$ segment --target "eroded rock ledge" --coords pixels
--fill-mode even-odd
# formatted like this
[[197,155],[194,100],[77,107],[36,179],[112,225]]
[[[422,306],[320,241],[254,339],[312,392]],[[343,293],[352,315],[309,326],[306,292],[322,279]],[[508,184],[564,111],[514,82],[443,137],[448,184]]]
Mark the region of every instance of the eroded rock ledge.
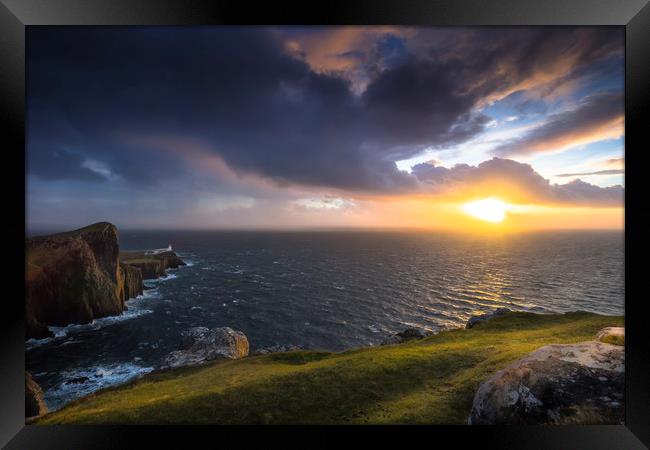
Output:
[[175,268],[186,265],[186,263],[172,251],[168,251],[150,255],[140,251],[124,251],[119,253],[119,258],[122,265],[128,266],[140,270],[143,279],[154,279],[167,276],[166,269]]

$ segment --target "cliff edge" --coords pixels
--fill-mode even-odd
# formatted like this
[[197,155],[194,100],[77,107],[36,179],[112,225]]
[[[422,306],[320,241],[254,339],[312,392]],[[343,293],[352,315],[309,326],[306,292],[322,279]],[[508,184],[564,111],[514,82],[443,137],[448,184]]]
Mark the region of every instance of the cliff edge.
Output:
[[[155,278],[165,275],[165,269],[185,264],[175,253],[171,252],[141,259],[142,264],[119,261],[122,255],[119,249],[117,228],[109,222],[100,222],[74,231],[30,238],[26,242],[26,338],[43,338],[52,336],[47,325],[63,326],[73,323],[87,323],[96,318],[121,314],[125,308],[125,301],[143,293],[143,278]],[[156,268],[150,272],[149,266]]]

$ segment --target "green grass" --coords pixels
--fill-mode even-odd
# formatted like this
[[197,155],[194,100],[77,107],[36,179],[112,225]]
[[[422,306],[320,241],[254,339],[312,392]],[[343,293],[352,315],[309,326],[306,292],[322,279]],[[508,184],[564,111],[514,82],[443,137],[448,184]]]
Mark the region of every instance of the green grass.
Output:
[[624,319],[579,312],[560,315],[539,315],[524,313],[510,313],[469,329],[450,330],[424,339],[396,345],[365,348],[338,353],[315,351],[299,351],[250,357],[238,360],[222,361],[198,368],[184,368],[152,374],[125,385],[103,390],[69,405],[38,420],[38,424],[83,423],[143,424],[363,424],[367,423],[466,424],[474,393],[480,382],[511,362],[544,345],[554,343],[572,343],[595,339],[596,332],[607,326],[622,326]]
[[42,237],[76,237],[86,233],[102,232],[106,230],[111,227],[115,228],[115,226],[108,222],[99,222],[81,228],[69,231],[57,233],[51,235],[41,236],[37,236],[37,238]]
[[140,258],[138,259],[121,259],[121,263],[122,262],[126,264],[134,264],[153,263],[157,263],[160,261],[154,258]]

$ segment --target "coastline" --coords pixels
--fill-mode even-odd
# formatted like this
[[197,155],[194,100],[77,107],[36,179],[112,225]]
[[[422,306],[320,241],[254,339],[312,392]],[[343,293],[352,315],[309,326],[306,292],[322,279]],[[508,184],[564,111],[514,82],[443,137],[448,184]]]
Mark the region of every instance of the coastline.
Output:
[[[438,347],[432,344],[438,339],[445,340],[445,336],[459,336],[458,341],[470,341],[474,328],[483,329],[487,323],[505,321],[502,328],[494,337],[520,332],[526,335],[526,339],[530,338],[529,333],[535,335],[535,330],[525,328],[534,323],[545,325],[536,331],[539,345],[569,343],[564,335],[557,337],[557,333],[573,333],[571,324],[565,323],[566,318],[575,318],[579,322],[614,326],[621,323],[622,318],[618,316],[606,316],[584,312],[554,312],[545,307],[535,306],[530,309],[522,307],[529,312],[521,312],[522,305],[513,305],[519,312],[510,311],[501,304],[499,308],[483,314],[472,316],[466,322],[454,327],[445,326],[433,331],[426,328],[418,328],[412,323],[402,325],[411,327],[405,330],[393,332],[388,329],[370,329],[380,341],[348,347],[343,350],[331,351],[320,350],[312,344],[294,342],[290,345],[281,342],[276,345],[252,343],[254,352],[249,355],[248,343],[245,335],[241,334],[246,341],[244,352],[237,352],[235,356],[224,356],[237,361],[213,362],[214,356],[204,356],[214,354],[215,349],[207,348],[199,349],[199,354],[187,355],[184,349],[174,350],[170,346],[179,344],[170,339],[157,351],[159,330],[150,327],[149,338],[131,341],[130,346],[143,344],[148,354],[138,352],[125,359],[116,354],[109,358],[86,358],[85,363],[77,366],[60,365],[55,373],[46,368],[43,372],[37,370],[35,375],[45,382],[49,399],[56,398],[53,409],[47,417],[57,417],[73,405],[90,401],[98,396],[103,398],[106,392],[128,390],[132,383],[158,383],[159,376],[184,379],[184,374],[209,367],[221,367],[220,364],[244,364],[236,372],[247,366],[245,362],[263,356],[270,358],[261,362],[263,368],[268,368],[273,373],[268,376],[274,377],[276,367],[270,368],[278,361],[283,361],[290,366],[301,366],[305,371],[310,367],[315,369],[326,361],[348,361],[346,355],[377,352],[378,357],[381,361],[387,354],[395,353],[394,347],[399,347],[398,355],[393,355],[393,363],[399,365],[406,364],[408,369],[404,376],[408,378],[413,365],[408,363],[410,350],[413,345],[431,346],[432,353],[438,353]],[[83,229],[44,238],[46,251],[46,256],[50,257],[51,247],[57,248],[63,246],[67,252],[70,248],[74,252],[79,247],[82,251],[91,251],[95,257],[82,259],[80,264],[74,265],[75,270],[85,271],[89,268],[101,276],[100,280],[111,278],[112,270],[116,270],[115,282],[102,292],[107,293],[109,300],[114,297],[112,291],[117,292],[117,301],[122,301],[121,312],[116,315],[105,315],[101,313],[84,323],[49,326],[48,331],[54,335],[44,339],[27,341],[28,351],[61,338],[68,338],[70,344],[85,345],[80,343],[89,337],[76,339],[72,336],[78,332],[83,333],[96,331],[108,326],[153,313],[153,308],[146,303],[140,305],[141,300],[158,298],[158,283],[163,283],[178,278],[173,271],[186,265],[191,267],[191,262],[186,263],[181,257],[167,248],[159,252],[143,251],[117,251],[116,229],[110,224],[96,224]],[[463,348],[451,359],[445,354],[441,355],[447,362],[440,367],[441,361],[426,361],[440,370],[445,371],[447,366],[463,365],[467,370],[480,370],[479,357],[475,352],[485,346],[485,342],[473,342],[470,348]],[[176,326],[175,331],[171,336],[184,336],[189,327],[201,328],[204,318],[200,315],[195,315],[190,323],[184,322],[182,326]],[[115,348],[115,342],[125,342],[118,339],[121,328],[108,334],[113,338],[103,340],[104,349]],[[482,352],[505,351],[509,348],[507,343],[499,342],[498,345],[484,347]],[[257,374],[247,373],[244,378],[248,378],[253,384],[265,383],[266,377],[257,378]],[[98,225],[101,230],[109,230],[108,239],[94,239]],[[200,396],[200,392],[218,388],[210,384],[196,386],[197,391],[194,395]],[[385,367],[380,364],[376,366],[369,365],[365,370],[384,370],[395,371],[393,367]],[[132,282],[121,284],[120,274],[129,272]],[[172,320],[179,320],[166,307],[161,317],[168,317]],[[44,357],[43,361],[48,361],[47,348],[43,352],[34,354],[34,358]],[[171,354],[176,354],[169,367],[159,361],[167,360]],[[314,387],[310,381],[303,389],[321,388],[318,381]],[[559,332],[555,327],[557,321],[561,322],[565,331]],[[91,351],[90,355],[101,346],[90,347],[86,344],[86,351]],[[93,285],[82,285],[92,292],[99,292]],[[192,283],[186,284],[181,283],[188,291],[195,289]],[[239,423],[260,423],[250,419],[242,419]],[[61,347],[63,355],[68,354],[74,357],[70,351]],[[277,261],[273,259],[273,268],[278,267],[283,274],[285,270],[276,265]],[[494,372],[481,371],[481,376],[488,376]],[[228,424],[228,419],[213,417],[216,422],[224,420]],[[436,375],[435,371],[430,374],[421,374],[425,378]],[[137,293],[133,298],[127,298],[128,292]],[[335,419],[330,419],[324,423],[340,423]],[[525,326],[520,327],[516,324],[521,318]],[[243,275],[242,269],[235,272],[223,272]],[[220,372],[212,374],[217,378],[224,377]],[[203,310],[203,308],[192,306],[191,310]],[[584,339],[590,337],[588,333],[581,333]],[[179,367],[190,364],[200,367]],[[336,283],[334,289],[344,289]],[[207,332],[218,331],[202,327]],[[388,383],[396,383],[395,379],[389,379]],[[183,295],[181,291],[177,289],[176,295]],[[189,308],[189,302],[182,302],[185,306]],[[58,262],[62,257],[55,253]],[[74,290],[67,295],[74,297]],[[97,260],[102,262],[103,266],[98,266]],[[377,391],[382,395],[381,388],[377,387]],[[220,326],[232,324],[227,321]],[[58,279],[53,279],[55,283],[62,282]],[[472,386],[472,392],[476,391],[476,386]],[[217,355],[223,350],[217,348]],[[98,298],[100,304],[105,300]],[[60,345],[69,345],[67,341]],[[336,380],[327,380],[331,384]],[[366,423],[375,423],[374,419]],[[409,419],[404,423],[413,423]],[[166,305],[172,300],[165,300]],[[431,381],[424,380],[425,385]],[[224,359],[220,355],[216,359]],[[495,365],[495,369],[503,368]],[[102,333],[96,336],[106,336]],[[43,261],[42,250],[40,256]],[[372,375],[368,382],[372,382]],[[167,326],[173,323],[168,321]],[[158,360],[162,355],[164,359]],[[89,340],[94,343],[99,341]]]
[[214,361],[200,366],[155,371],[121,385],[107,388],[72,402],[60,409],[35,420],[39,424],[68,423],[155,424],[170,423],[440,423],[453,424],[466,423],[473,396],[479,383],[524,355],[545,345],[575,343],[592,339],[604,327],[623,325],[623,318],[582,312],[559,314],[540,314],[512,312],[494,318],[471,329],[455,329],[399,344],[359,348],[336,353],[314,350],[300,350],[251,356],[239,359]]

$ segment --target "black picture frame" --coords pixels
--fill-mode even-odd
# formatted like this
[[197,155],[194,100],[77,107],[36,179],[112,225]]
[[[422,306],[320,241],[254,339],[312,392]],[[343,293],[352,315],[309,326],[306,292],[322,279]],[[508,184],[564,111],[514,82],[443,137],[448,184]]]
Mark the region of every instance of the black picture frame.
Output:
[[[471,445],[479,448],[640,449],[650,445],[650,347],[643,310],[647,297],[643,288],[643,265],[636,266],[648,248],[648,207],[644,204],[643,187],[648,147],[642,147],[650,100],[650,7],[647,0],[492,0],[434,0],[340,0],[314,3],[178,0],[0,0],[0,115],[5,132],[2,141],[4,169],[3,178],[5,201],[11,200],[11,209],[7,210],[2,224],[8,235],[5,252],[9,252],[5,283],[11,286],[3,298],[0,346],[1,369],[0,374],[0,444],[9,449],[45,448],[123,448],[186,445],[197,437],[222,446],[234,446],[261,436],[265,439],[309,445],[348,438],[350,433],[363,433],[365,438],[385,442],[390,439],[402,444],[419,440],[425,445]],[[455,26],[480,25],[618,25],[626,28],[626,129],[625,264],[626,296],[625,303],[626,347],[626,425],[617,426],[495,427],[466,426],[372,427],[141,427],[99,426],[26,426],[24,415],[24,263],[25,207],[25,195],[16,189],[25,170],[25,30],[27,26],[46,25],[220,25],[225,24],[381,24]]]

